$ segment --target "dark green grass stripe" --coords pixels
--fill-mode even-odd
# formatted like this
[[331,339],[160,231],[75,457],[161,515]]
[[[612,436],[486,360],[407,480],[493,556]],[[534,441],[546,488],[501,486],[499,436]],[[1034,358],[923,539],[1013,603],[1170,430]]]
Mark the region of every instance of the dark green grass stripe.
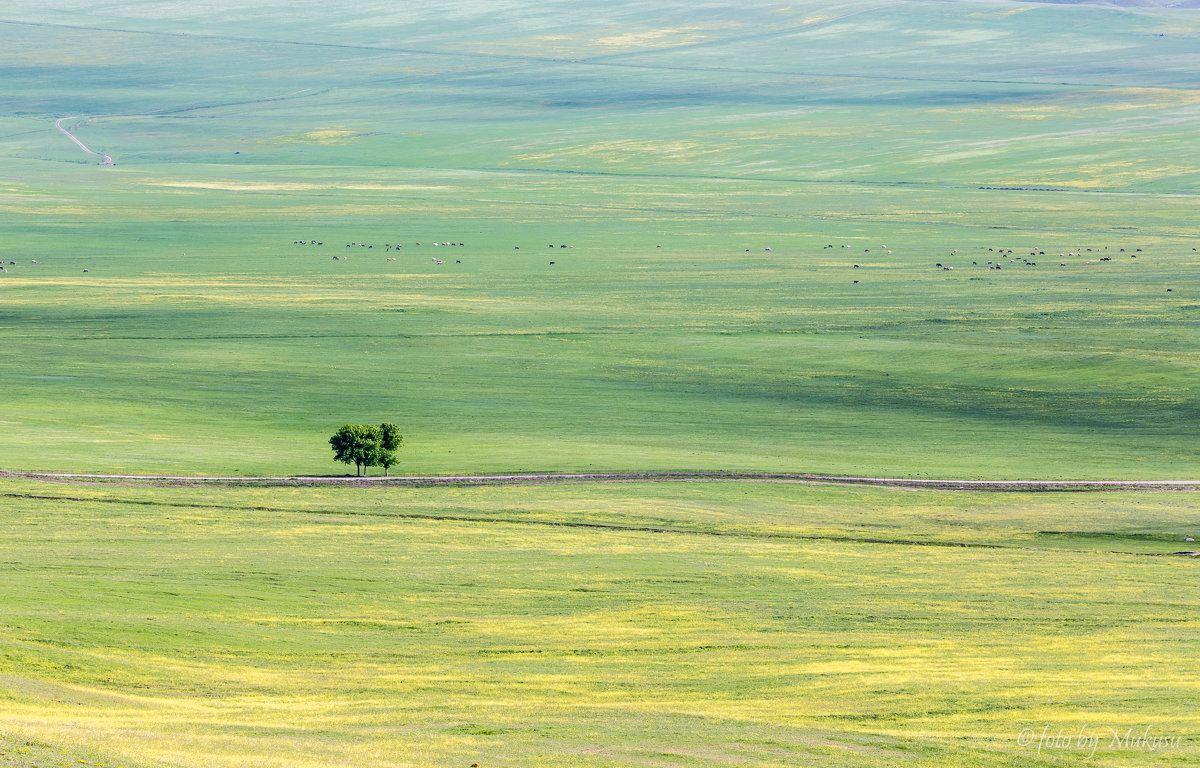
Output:
[[109,498],[92,498],[25,493],[0,493],[0,498],[75,503],[93,503],[170,508],[330,516],[358,517],[420,521],[518,525],[607,531],[627,533],[647,533],[763,540],[821,541],[837,543],[994,550],[1013,550],[1043,552],[1068,552],[1113,555],[1148,556],[1180,555],[1195,556],[1192,552],[1159,553],[1106,550],[1067,550],[976,542],[958,542],[939,540],[896,539],[825,534],[805,534],[778,532],[722,531],[654,526],[647,526],[537,519],[525,519],[491,516],[439,515],[395,512],[371,512],[330,509],[303,509],[274,507],[259,505],[242,506],[189,502],[171,502]]
[[[393,53],[409,55],[507,61],[541,65],[552,64],[588,67],[619,67],[650,70],[687,70],[723,72],[734,74],[755,74],[785,77],[841,78],[883,81],[905,81],[947,83],[982,83],[1047,87],[1077,87],[1103,89],[1128,89],[1129,84],[1056,81],[992,80],[983,79],[923,78],[881,75],[816,73],[727,68],[697,68],[618,61],[608,61],[608,57],[626,57],[652,55],[658,51],[647,50],[582,58],[460,51],[311,41],[284,40],[186,32],[176,32],[0,19],[0,25],[39,27],[134,35],[202,40],[212,40],[261,45],[291,46]],[[665,53],[706,45],[726,44],[735,40],[724,39],[663,49]],[[818,25],[812,24],[759,34],[764,35],[796,33]],[[1196,89],[1182,86],[1154,85],[1164,90],[1191,91]],[[881,9],[871,8],[857,13]]]

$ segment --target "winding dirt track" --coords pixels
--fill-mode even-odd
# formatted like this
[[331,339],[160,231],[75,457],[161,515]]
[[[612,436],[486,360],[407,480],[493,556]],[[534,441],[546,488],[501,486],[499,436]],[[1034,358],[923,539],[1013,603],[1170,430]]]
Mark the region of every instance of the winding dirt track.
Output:
[[86,153],[101,158],[100,166],[111,166],[115,165],[113,158],[109,155],[96,152],[89,148],[73,134],[63,127],[63,122],[76,118],[65,117],[55,120],[55,128],[65,135],[70,139],[81,149]]
[[793,473],[678,472],[614,473],[542,473],[486,475],[361,477],[339,476],[222,476],[132,475],[0,471],[0,477],[62,483],[107,483],[128,485],[235,486],[279,487],[296,486],[338,486],[361,487],[398,486],[477,486],[631,482],[696,482],[700,481],[763,482],[852,485],[915,489],[990,492],[1101,492],[1124,491],[1200,491],[1200,480],[975,480],[863,477]]

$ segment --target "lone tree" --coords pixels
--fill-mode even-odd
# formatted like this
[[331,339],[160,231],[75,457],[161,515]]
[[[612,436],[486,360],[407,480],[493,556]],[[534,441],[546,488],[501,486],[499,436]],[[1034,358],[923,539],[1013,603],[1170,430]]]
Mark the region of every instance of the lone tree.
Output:
[[397,426],[388,422],[378,426],[371,425],[349,424],[343,425],[329,440],[336,461],[356,465],[356,476],[362,476],[364,467],[384,466],[386,476],[387,469],[398,463],[394,453],[402,444],[402,437]]

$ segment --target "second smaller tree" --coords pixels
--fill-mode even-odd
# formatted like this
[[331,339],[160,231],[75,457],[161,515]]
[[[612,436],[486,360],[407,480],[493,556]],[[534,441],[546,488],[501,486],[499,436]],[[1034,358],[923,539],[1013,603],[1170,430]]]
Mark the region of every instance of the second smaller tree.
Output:
[[389,468],[397,463],[395,453],[401,446],[403,438],[396,424],[385,422],[379,426],[380,438],[380,452],[378,462],[384,469],[384,475],[387,476]]

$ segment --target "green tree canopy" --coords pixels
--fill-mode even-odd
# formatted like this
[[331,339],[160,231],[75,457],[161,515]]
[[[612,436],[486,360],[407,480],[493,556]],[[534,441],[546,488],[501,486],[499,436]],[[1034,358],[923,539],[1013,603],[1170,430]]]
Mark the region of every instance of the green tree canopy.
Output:
[[356,475],[361,476],[364,467],[383,466],[386,474],[388,469],[398,463],[394,453],[402,443],[403,439],[396,424],[385,423],[378,426],[357,424],[346,424],[339,428],[329,440],[336,461],[356,465]]
[[385,451],[397,451],[404,440],[397,425],[385,422],[379,426],[381,438],[380,442],[381,446]]

